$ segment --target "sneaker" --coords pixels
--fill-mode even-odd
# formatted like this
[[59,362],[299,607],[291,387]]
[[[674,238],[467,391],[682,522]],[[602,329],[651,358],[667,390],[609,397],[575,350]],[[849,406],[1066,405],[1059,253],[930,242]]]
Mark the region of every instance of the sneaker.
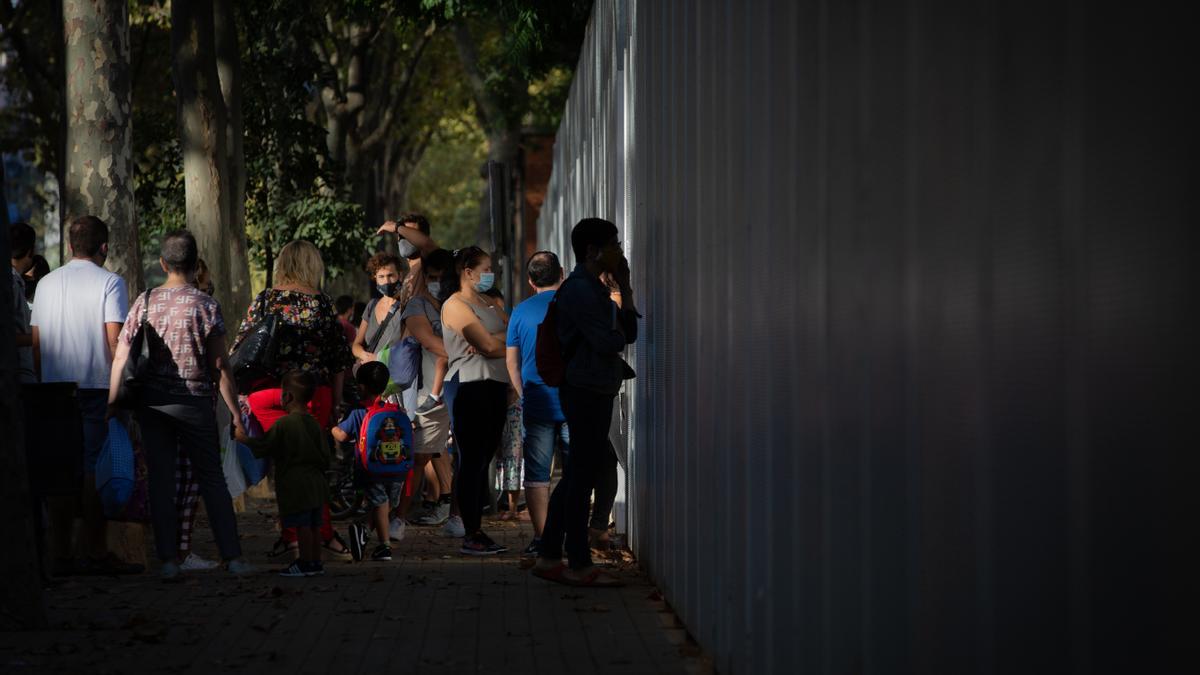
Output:
[[230,573],[237,576],[241,576],[253,574],[257,571],[255,567],[242,558],[235,558],[227,563],[226,568]]
[[322,562],[317,561],[307,563],[305,571],[305,576],[325,576],[325,571]]
[[419,405],[416,410],[416,414],[426,414],[435,410],[444,405],[444,401],[440,398],[435,398],[432,396],[428,396],[426,400]]
[[303,577],[308,576],[306,569],[308,564],[298,560],[295,560],[287,567],[279,571],[278,575],[282,577]]
[[211,570],[220,566],[218,562],[205,559],[193,553],[189,553],[188,555],[178,567],[183,571],[200,571]]
[[541,542],[540,538],[534,538],[521,554],[521,558],[537,558],[540,553],[540,546]]
[[360,523],[352,523],[349,527],[349,540],[348,545],[351,553],[352,559],[357,562],[363,560],[365,548],[367,541],[367,532],[365,526]]
[[485,534],[481,533],[477,533],[471,537],[465,538],[462,546],[460,550],[461,554],[476,556],[485,556],[494,555],[508,551],[507,547],[498,544]]
[[371,558],[374,561],[392,561],[392,552],[389,546],[381,544],[376,547],[372,553]]
[[406,524],[403,519],[394,518],[390,521],[389,530],[389,540],[392,542],[401,542],[404,538],[405,534]]
[[181,566],[174,561],[165,561],[160,569],[160,576],[163,581],[174,581],[179,579],[181,574]]
[[465,526],[460,516],[449,516],[444,525],[442,531],[442,536],[450,538],[461,538],[466,536]]
[[450,503],[439,503],[426,513],[421,515],[417,520],[415,524],[422,526],[436,526],[445,524],[448,520],[450,516]]

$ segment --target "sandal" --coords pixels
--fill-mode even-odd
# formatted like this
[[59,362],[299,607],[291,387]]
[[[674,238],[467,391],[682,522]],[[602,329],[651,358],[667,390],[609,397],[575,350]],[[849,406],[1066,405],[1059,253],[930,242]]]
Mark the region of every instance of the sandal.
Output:
[[299,541],[287,542],[281,537],[275,541],[267,555],[270,558],[278,557],[286,553],[293,553],[294,557],[298,557],[299,547]]
[[533,575],[546,580],[567,585],[571,585],[565,576],[567,566],[561,563],[556,566],[551,568],[535,567],[531,570]]
[[575,579],[564,576],[564,582],[571,586],[590,587],[608,588],[617,587],[622,587],[626,584],[621,580],[607,573],[599,567],[592,567],[594,568],[582,577]]
[[[348,560],[352,559],[352,554],[349,548],[345,542],[335,530],[333,536],[327,541],[323,542],[322,546],[324,550],[334,557],[341,560]],[[335,541],[341,549],[332,547]]]

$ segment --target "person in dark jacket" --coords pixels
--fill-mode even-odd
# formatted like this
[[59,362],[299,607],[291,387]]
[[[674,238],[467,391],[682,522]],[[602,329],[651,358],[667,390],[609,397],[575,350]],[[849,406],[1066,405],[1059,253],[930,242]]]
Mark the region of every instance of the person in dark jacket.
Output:
[[[572,246],[578,264],[556,293],[557,329],[566,364],[565,380],[558,393],[571,435],[571,452],[562,479],[552,493],[539,558],[533,572],[537,576],[573,585],[614,586],[622,583],[592,564],[588,537],[589,499],[602,469],[612,461],[608,436],[615,397],[624,381],[634,374],[622,357],[626,345],[636,341],[638,314],[633,304],[629,267],[618,240],[618,230],[612,222],[594,217],[581,220],[572,231]],[[564,541],[569,565],[561,565]]]

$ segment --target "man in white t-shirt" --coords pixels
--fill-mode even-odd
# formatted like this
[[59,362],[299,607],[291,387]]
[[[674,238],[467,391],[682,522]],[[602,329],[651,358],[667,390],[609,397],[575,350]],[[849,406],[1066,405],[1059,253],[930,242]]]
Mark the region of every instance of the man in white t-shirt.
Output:
[[105,520],[95,487],[95,467],[107,433],[106,415],[111,363],[128,308],[127,286],[122,278],[102,267],[108,253],[108,226],[95,216],[83,216],[71,221],[68,240],[74,257],[65,265],[47,275],[39,282],[31,320],[35,363],[43,383],[74,382],[78,387],[78,402],[83,417],[84,453],[82,504],[86,560],[72,561],[70,538],[73,504],[54,504],[51,528],[54,532],[55,574],[135,574],[143,571],[142,566],[125,563],[107,551]]

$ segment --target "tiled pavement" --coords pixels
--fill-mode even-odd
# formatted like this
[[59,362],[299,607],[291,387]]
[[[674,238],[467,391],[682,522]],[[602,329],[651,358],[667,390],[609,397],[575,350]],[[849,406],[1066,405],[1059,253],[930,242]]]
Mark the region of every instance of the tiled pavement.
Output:
[[[264,556],[274,538],[270,502],[253,500],[238,518],[247,555],[260,569],[259,575],[237,580],[222,572],[193,573],[182,583],[164,584],[151,574],[125,579],[76,578],[47,591],[51,628],[43,632],[0,632],[0,672],[177,673],[246,672],[369,673],[706,673],[712,671],[643,573],[629,560],[614,555],[613,570],[629,584],[621,589],[578,589],[541,581],[519,567],[518,554],[531,536],[528,523],[486,522],[484,528],[513,551],[495,558],[468,558],[457,554],[458,540],[441,538],[438,529],[409,528],[405,541],[395,546],[392,563],[328,563],[325,578],[286,579],[267,573],[274,563]],[[198,553],[215,556],[206,522],[197,522]]]

